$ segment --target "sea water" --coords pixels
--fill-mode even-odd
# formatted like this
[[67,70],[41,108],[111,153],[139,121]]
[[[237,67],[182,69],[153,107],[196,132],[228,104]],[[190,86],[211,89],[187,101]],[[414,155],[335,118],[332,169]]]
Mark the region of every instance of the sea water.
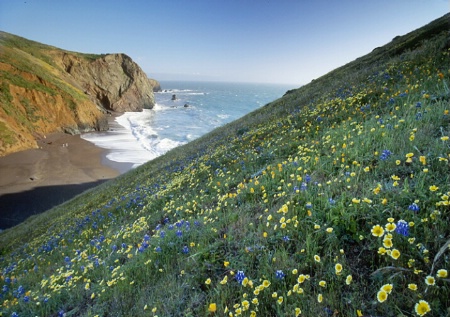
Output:
[[107,159],[114,162],[127,163],[131,166],[135,167],[155,158],[178,146],[193,140],[220,126],[235,120],[256,109],[281,97],[287,90],[295,88],[289,85],[273,84],[202,82],[185,82],[168,81],[160,83],[163,91],[155,93],[156,106],[152,109],[145,109],[141,112],[127,112],[115,118],[115,122],[111,122],[109,131],[82,134],[82,138],[108,150]]

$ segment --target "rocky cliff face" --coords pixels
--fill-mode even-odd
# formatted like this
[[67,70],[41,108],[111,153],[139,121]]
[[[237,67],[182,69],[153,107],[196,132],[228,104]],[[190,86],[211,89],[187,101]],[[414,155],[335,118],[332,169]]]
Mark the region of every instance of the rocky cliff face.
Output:
[[106,117],[108,111],[140,111],[144,108],[152,108],[154,104],[153,88],[159,86],[158,82],[149,80],[140,67],[124,54],[90,55],[66,51],[22,38],[0,31],[0,156],[26,149],[37,147],[37,140],[52,132],[63,131],[73,134],[90,131],[108,129]]
[[100,106],[106,109],[119,112],[132,111],[141,111],[145,108],[151,109],[154,105],[153,87],[146,75],[137,64],[133,62],[131,58],[124,54],[109,54],[97,59],[91,61],[68,53],[63,53],[57,60],[65,71],[72,77],[86,94],[92,98]]

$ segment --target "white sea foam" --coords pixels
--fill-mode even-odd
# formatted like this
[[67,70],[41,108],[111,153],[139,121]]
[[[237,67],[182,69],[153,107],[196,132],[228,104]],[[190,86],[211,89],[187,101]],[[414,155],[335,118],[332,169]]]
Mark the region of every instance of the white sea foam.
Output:
[[87,140],[95,144],[100,147],[110,150],[106,157],[112,161],[126,163],[132,163],[134,168],[165,153],[174,148],[185,143],[167,138],[160,138],[156,130],[151,125],[152,116],[154,115],[153,110],[145,110],[142,112],[127,112],[115,119],[117,124],[112,124],[109,131],[98,133],[91,133],[83,134],[82,138]]

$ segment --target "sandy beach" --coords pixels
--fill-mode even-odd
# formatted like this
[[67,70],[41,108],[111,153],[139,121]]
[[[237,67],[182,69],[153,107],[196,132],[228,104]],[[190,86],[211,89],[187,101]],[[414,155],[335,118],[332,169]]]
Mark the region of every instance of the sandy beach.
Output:
[[71,198],[87,189],[98,185],[107,180],[111,179],[132,168],[123,164],[112,162],[106,159],[106,151],[85,140],[81,139],[79,135],[74,136],[61,133],[54,133],[39,141],[38,144],[39,148],[14,153],[0,158],[0,229],[8,228],[21,222],[31,215],[42,212]]

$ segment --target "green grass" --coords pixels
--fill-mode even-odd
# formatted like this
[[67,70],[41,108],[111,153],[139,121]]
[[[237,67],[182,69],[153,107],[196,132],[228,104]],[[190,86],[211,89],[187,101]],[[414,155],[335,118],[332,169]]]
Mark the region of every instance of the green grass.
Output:
[[430,307],[427,316],[448,316],[450,304],[449,270],[450,218],[450,127],[449,54],[447,28],[448,15],[422,29],[396,39],[387,45],[300,88],[248,115],[69,201],[0,234],[2,300],[4,317],[16,312],[21,316],[57,316],[59,312],[74,316],[293,316],[300,312],[305,316],[418,316],[414,307]]

